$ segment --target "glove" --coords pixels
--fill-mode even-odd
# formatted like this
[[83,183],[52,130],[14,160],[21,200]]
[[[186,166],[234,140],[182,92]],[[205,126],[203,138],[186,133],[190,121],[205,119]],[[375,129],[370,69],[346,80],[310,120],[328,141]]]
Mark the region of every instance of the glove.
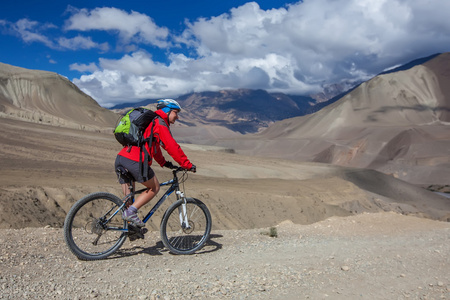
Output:
[[166,161],[163,166],[167,168],[172,169],[177,168],[171,163],[173,162],[167,161]]
[[194,165],[193,164],[189,171],[193,172],[194,174],[196,171],[196,166]]

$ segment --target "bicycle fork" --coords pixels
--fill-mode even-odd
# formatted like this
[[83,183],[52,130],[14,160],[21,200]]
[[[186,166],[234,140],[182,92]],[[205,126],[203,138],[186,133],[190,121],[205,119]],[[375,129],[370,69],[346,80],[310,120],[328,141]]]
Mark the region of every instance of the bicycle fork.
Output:
[[181,191],[177,191],[176,193],[178,198],[182,200],[184,200],[183,201],[182,205],[178,207],[180,223],[181,227],[183,230],[191,228],[189,223],[187,211],[187,203],[186,198],[183,192]]

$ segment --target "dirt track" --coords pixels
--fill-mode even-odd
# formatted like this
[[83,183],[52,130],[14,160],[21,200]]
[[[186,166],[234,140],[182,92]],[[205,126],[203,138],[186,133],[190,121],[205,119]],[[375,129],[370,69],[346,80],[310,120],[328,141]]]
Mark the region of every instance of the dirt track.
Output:
[[392,213],[376,213],[342,218],[336,217],[312,225],[295,225],[287,221],[277,227],[278,237],[268,237],[268,229],[213,231],[211,240],[207,246],[197,254],[189,256],[175,256],[165,251],[156,232],[150,233],[145,240],[127,241],[120,252],[110,259],[94,262],[80,262],[69,252],[64,243],[61,229],[48,228],[0,229],[0,282],[2,299],[84,299],[88,298],[109,299],[271,299],[450,299],[449,255],[450,251],[450,223],[403,216]]

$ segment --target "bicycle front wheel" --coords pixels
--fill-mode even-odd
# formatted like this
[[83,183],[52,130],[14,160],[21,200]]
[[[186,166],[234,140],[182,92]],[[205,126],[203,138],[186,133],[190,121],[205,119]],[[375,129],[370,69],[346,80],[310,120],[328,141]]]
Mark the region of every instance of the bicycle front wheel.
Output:
[[64,237],[67,245],[72,253],[82,260],[96,260],[103,259],[115,252],[122,246],[127,236],[128,223],[122,219],[122,210],[119,209],[123,202],[116,196],[109,193],[94,193],[88,195],[76,202],[67,214],[64,225]]
[[197,199],[193,198],[186,198],[186,202],[183,200],[178,200],[169,207],[162,218],[160,230],[161,238],[164,245],[174,254],[191,254],[202,248],[205,243],[208,239],[210,234],[212,222],[210,212],[204,203]]

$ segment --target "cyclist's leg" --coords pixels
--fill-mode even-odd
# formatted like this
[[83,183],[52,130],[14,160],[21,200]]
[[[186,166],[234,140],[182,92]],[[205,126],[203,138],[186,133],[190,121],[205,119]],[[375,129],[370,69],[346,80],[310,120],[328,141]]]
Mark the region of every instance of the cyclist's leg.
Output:
[[137,212],[140,208],[154,198],[157,193],[159,192],[160,188],[159,182],[156,177],[154,172],[150,167],[146,178],[151,178],[148,180],[143,182],[143,178],[138,174],[134,175],[138,182],[144,185],[148,189],[143,192],[137,196],[133,204],[127,208],[127,209],[123,214],[124,219],[133,223],[137,226],[142,227],[146,225],[139,219]]
[[[131,161],[119,155],[117,155],[115,161],[114,167],[118,178],[118,180],[121,185],[122,191],[125,197],[129,192],[130,194],[129,185],[124,178],[122,178],[122,174],[119,173],[118,170],[119,167],[125,168],[131,175],[128,164]],[[134,180],[132,182],[134,188],[135,185]]]
[[[148,189],[137,196],[133,204],[127,208],[127,209],[123,214],[123,219],[131,222],[140,227],[143,227],[145,224],[138,218],[137,212],[140,208],[151,200],[159,192],[160,186],[158,181],[152,168],[149,167],[145,178],[151,178],[145,181],[141,173],[140,163],[118,155],[116,161],[116,168],[118,164],[119,165],[127,169],[136,181],[143,184]],[[125,194],[125,188],[122,184],[122,189]]]
[[135,201],[133,205],[136,209],[139,209],[144,205],[153,199],[159,191],[160,189],[160,184],[155,174],[150,180],[141,183],[148,188],[147,189],[147,190],[139,195]]
[[123,214],[123,219],[131,222],[137,226],[142,227],[146,225],[139,219],[137,213],[139,208],[140,208],[151,200],[156,195],[159,190],[159,183],[155,175],[149,180],[142,183],[142,184],[147,187],[147,190],[140,194],[132,205],[128,207],[126,211]]
[[[127,196],[130,192],[129,184],[127,183],[121,183],[122,193],[123,191],[124,196]],[[128,208],[132,205],[133,201],[134,200],[130,198],[127,200],[126,207],[127,208]],[[135,188],[135,182],[133,180],[132,184],[134,190]]]
[[[130,184],[123,178],[121,173],[118,170],[119,167],[125,168],[128,172],[128,164],[129,160],[126,159],[119,155],[116,156],[115,164],[115,168],[119,183],[121,184],[121,188],[124,196],[126,196],[131,192],[130,188]],[[133,199],[129,199],[126,204],[126,208],[128,208],[132,203]],[[135,183],[134,178],[131,183],[132,183],[133,190],[135,187]]]
[[124,196],[125,196],[130,192],[128,183],[122,183],[121,185]]
[[[138,209],[148,202],[159,192],[160,186],[158,181],[152,168],[149,165],[146,178],[150,178],[149,180],[143,181],[145,180],[140,172],[140,163],[118,155],[115,162],[115,167],[121,166],[128,170],[128,172],[132,175],[134,179],[133,183],[133,187],[135,187],[135,182],[139,182],[149,189],[139,195],[135,201],[133,205]],[[124,182],[122,178],[118,178],[125,196],[129,193],[128,185]]]

